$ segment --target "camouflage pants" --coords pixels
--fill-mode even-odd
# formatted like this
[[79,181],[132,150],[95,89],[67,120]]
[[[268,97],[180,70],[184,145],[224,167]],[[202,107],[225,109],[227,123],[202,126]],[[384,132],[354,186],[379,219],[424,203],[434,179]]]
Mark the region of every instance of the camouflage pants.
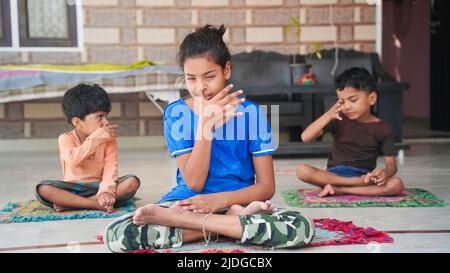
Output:
[[[241,242],[244,244],[252,244],[278,248],[286,248],[303,247],[312,241],[315,231],[313,222],[306,216],[299,212],[279,209],[271,215],[266,214],[244,215],[239,216],[242,229],[242,237]],[[157,225],[152,225],[138,226],[133,224],[133,220],[134,212],[121,217],[107,227],[104,236],[104,241],[110,251],[118,253],[132,250],[147,249],[157,249],[181,247],[183,241],[181,228],[168,227]]]

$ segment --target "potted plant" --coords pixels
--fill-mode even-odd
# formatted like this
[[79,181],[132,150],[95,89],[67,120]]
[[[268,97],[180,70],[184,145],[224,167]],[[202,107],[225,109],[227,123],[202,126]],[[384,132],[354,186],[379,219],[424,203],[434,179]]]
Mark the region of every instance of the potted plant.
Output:
[[[310,46],[311,52],[306,54],[303,61],[300,57],[297,61],[297,56],[301,56],[300,49],[298,54],[294,54],[293,57],[291,65],[290,63],[292,81],[293,85],[297,82],[300,86],[302,75],[308,75],[303,78],[309,79],[313,79],[314,77],[312,73],[311,64],[311,59],[314,55],[319,59],[323,58],[320,52],[322,46],[318,41],[313,41]],[[297,38],[300,42],[301,30],[302,26],[298,18],[291,17],[288,25],[284,29],[285,34],[292,32]],[[311,84],[314,83],[308,80],[305,84]]]

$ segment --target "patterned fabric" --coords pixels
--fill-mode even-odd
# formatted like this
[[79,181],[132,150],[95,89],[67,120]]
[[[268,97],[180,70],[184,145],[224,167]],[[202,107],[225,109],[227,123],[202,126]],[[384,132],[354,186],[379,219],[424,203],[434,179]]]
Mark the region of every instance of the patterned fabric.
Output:
[[368,196],[346,195],[338,195],[334,196],[320,197],[316,194],[320,193],[320,189],[303,189],[287,191],[282,193],[286,204],[293,207],[314,208],[341,207],[443,207],[447,205],[446,201],[438,198],[430,192],[422,189],[413,188],[411,189],[406,189],[401,195],[395,196]]
[[[303,248],[309,248],[329,246],[358,245],[389,243],[393,243],[394,239],[387,234],[371,227],[366,228],[357,226],[351,222],[325,218],[326,219],[313,219],[315,227],[315,234],[312,241]],[[185,244],[182,247],[157,250],[153,249],[145,249],[128,251],[128,253],[245,253],[270,251],[271,248],[255,245],[242,245],[237,241],[224,237],[219,237],[219,240],[211,240],[208,248],[205,248],[205,243],[201,241]],[[367,251],[373,250],[368,246]],[[103,242],[100,237],[99,242]]]
[[39,73],[44,71],[51,72],[95,72],[97,73],[102,72],[109,72],[131,70],[139,69],[144,67],[156,65],[157,64],[151,61],[146,60],[127,65],[107,64],[90,64],[76,65],[42,64],[37,64],[15,65],[0,65],[0,78],[4,77],[3,73],[8,72],[16,72]]
[[4,207],[0,208],[0,224],[11,223],[15,223],[38,222],[47,221],[70,220],[104,218],[111,218],[118,217],[131,212],[136,209],[134,202],[134,200],[130,200],[123,206],[111,213],[95,210],[81,210],[61,212],[57,212],[52,208],[46,206],[35,200],[28,200],[30,201],[11,202],[7,203]]
[[[110,93],[118,93],[151,92],[157,96],[161,93],[163,99],[173,101],[179,98],[178,90],[184,87],[181,82],[180,74],[177,68],[173,66],[163,65],[154,65],[148,62],[146,66],[140,65],[134,65],[138,68],[131,70],[91,71],[88,66],[86,71],[78,71],[77,66],[71,72],[68,67],[63,67],[61,71],[43,70],[28,68],[14,68],[0,67],[0,103],[47,98],[62,97],[68,89],[81,82],[87,82],[99,84]],[[177,95],[169,94],[165,94],[168,92],[177,93]]]
[[28,30],[30,38],[68,38],[69,34],[68,33],[69,26],[68,22],[67,5],[67,1],[63,0],[50,1],[40,0],[36,0],[27,2],[27,16],[28,14],[27,22]]
[[371,227],[365,228],[356,226],[350,221],[346,222],[333,219],[326,218],[324,219],[313,219],[316,229],[322,232],[317,232],[316,237],[311,244],[305,247],[312,247],[336,245],[368,244],[371,243],[393,243],[394,239],[387,234]]
[[182,244],[182,229],[180,228],[167,227],[158,225],[152,225],[138,226],[133,224],[133,219],[134,213],[131,213],[118,219],[108,226],[104,234],[105,243],[111,252],[119,253],[131,250],[146,249],[159,249],[180,247]]
[[[294,247],[302,247],[311,242],[314,235],[314,226],[312,221],[301,213],[282,209],[277,209],[279,210],[271,215],[262,215],[240,216],[240,222],[243,230],[242,243],[259,245],[267,247],[281,248]],[[110,251],[118,253],[137,250],[156,249],[178,248],[182,246],[182,229],[155,225],[138,226],[133,224],[133,212],[120,218],[109,225],[106,229],[104,235],[104,242]]]
[[[68,182],[57,180],[45,180],[38,184],[36,187],[35,195],[38,201],[45,205],[49,207],[53,207],[53,203],[46,200],[38,194],[38,188],[43,185],[47,185],[51,186],[68,191],[74,194],[84,197],[89,197],[97,194],[100,186],[100,182],[83,183],[83,182],[76,183],[74,182]],[[138,189],[128,194],[123,196],[116,200],[115,207],[119,207],[125,205],[128,201],[132,199],[136,193]],[[130,174],[117,178],[116,183],[119,184],[123,182],[127,179],[133,177],[140,181],[139,178],[131,174]]]
[[315,231],[314,225],[308,217],[301,213],[296,211],[291,211],[284,209],[279,209],[271,215],[267,214],[260,214],[240,216],[241,224],[243,228],[243,234],[241,242],[244,244],[254,244],[277,248],[299,247],[303,247],[312,241]]

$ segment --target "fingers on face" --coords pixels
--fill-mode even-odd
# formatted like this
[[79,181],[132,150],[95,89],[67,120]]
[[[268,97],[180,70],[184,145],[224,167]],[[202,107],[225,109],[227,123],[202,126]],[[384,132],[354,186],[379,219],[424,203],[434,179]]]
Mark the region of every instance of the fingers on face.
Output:
[[230,84],[217,94],[217,95],[211,100],[216,102],[222,100],[229,92],[233,87],[233,86],[234,85]]
[[228,95],[221,100],[224,103],[229,103],[234,100],[239,96],[243,94],[243,91],[241,90],[237,90],[239,91],[233,92],[233,93]]

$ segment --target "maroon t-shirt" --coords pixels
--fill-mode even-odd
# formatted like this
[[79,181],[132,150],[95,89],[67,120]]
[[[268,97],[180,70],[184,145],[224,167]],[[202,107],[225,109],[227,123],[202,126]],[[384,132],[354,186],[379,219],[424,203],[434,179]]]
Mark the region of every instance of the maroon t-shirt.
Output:
[[328,161],[328,167],[332,167],[338,165],[344,165],[371,170],[375,169],[378,155],[387,156],[396,156],[396,151],[394,145],[394,137],[391,128],[387,123],[383,121],[366,123],[350,120],[343,115],[343,121],[333,120],[324,128],[324,132],[332,132],[333,140],[332,152],[329,156]]

